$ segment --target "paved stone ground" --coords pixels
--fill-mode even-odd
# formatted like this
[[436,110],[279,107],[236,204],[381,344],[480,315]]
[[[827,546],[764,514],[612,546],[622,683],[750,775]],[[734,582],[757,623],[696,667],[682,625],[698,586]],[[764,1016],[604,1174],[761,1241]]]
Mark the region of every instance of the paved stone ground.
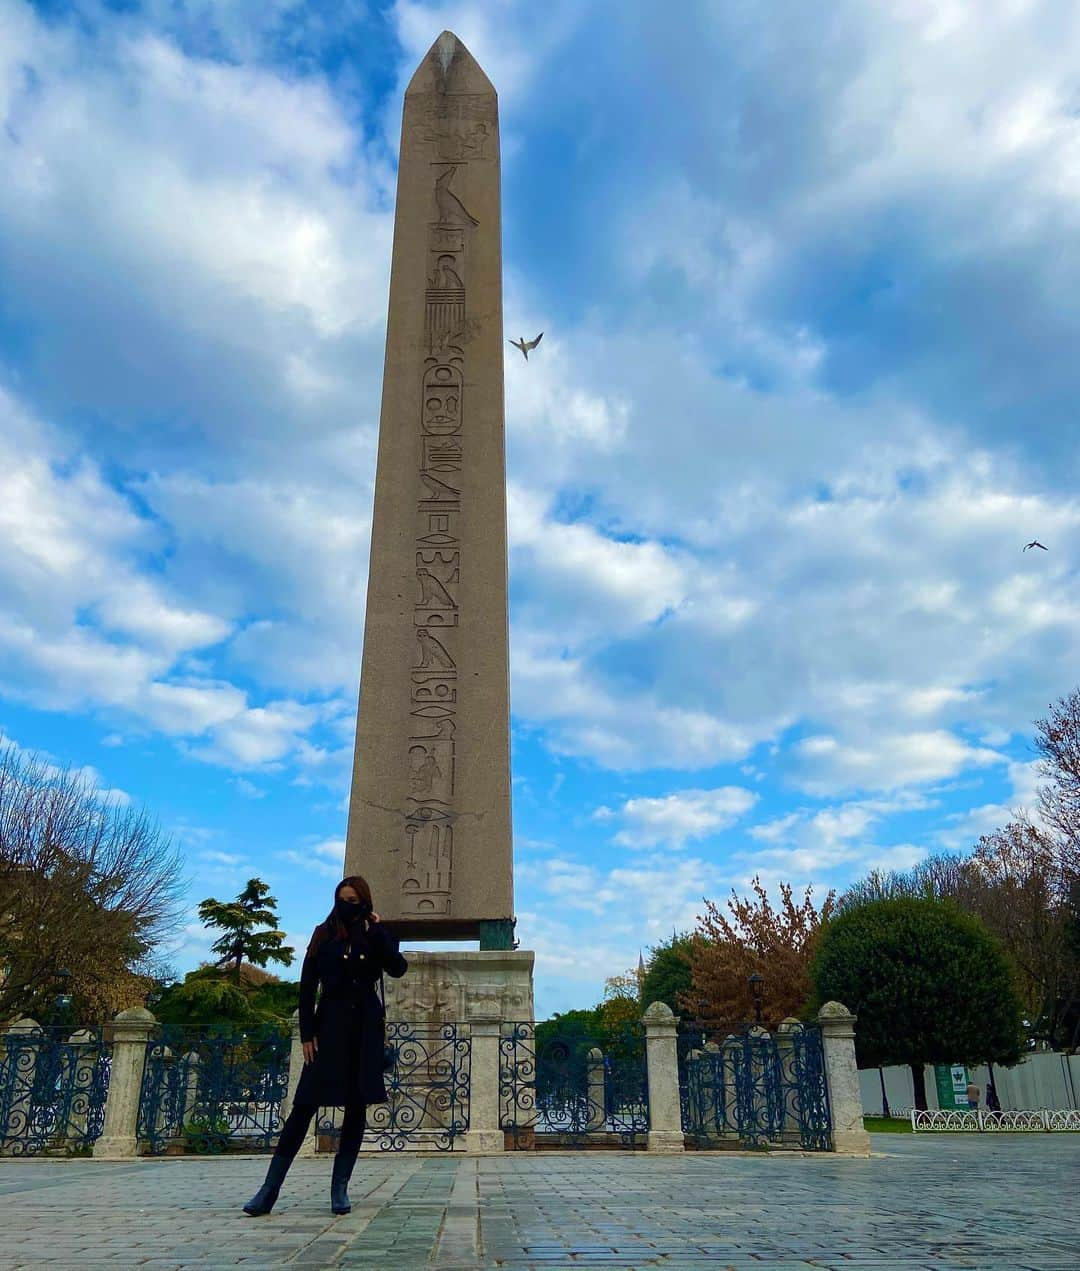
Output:
[[385,1156],[360,1160],[351,1189],[353,1213],[334,1220],[328,1208],[329,1161],[297,1161],[273,1215],[255,1220],[239,1209],[260,1182],[266,1158],[171,1158],[111,1164],[91,1161],[0,1160],[0,1268],[109,1266],[115,1268],[346,1267],[401,1271],[431,1266],[450,1268],[707,1268],[874,1271],[971,1268],[987,1271],[1076,1271],[1080,1266],[1080,1136],[875,1136],[873,1159],[692,1153],[675,1158],[628,1153],[511,1154],[503,1157]]

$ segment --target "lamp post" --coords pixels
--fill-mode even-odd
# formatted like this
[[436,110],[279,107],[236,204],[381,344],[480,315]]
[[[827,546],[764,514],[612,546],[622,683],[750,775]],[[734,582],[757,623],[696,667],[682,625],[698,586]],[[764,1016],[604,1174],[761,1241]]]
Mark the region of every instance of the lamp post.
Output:
[[748,981],[753,995],[755,1014],[755,1023],[759,1028],[762,1024],[762,988],[764,981],[764,977],[756,971],[750,976]]
[[58,990],[53,1000],[50,1022],[53,1026],[61,1024],[61,1015],[71,1006],[72,998],[70,994],[64,991],[72,974],[69,969],[61,967],[56,972],[54,977]]

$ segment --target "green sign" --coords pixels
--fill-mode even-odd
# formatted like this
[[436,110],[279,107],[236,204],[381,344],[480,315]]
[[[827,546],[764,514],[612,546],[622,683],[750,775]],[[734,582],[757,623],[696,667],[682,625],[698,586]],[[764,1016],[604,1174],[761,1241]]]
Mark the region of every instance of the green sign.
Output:
[[936,1087],[939,1107],[944,1110],[968,1109],[967,1086],[969,1082],[968,1071],[964,1065],[952,1065],[934,1064]]

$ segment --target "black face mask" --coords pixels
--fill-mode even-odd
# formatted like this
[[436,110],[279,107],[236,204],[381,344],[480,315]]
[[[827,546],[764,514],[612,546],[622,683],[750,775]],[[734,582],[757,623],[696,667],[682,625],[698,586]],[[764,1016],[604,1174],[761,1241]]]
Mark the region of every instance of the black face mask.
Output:
[[372,913],[371,906],[361,902],[351,902],[340,898],[335,901],[334,911],[337,918],[349,926],[359,922]]

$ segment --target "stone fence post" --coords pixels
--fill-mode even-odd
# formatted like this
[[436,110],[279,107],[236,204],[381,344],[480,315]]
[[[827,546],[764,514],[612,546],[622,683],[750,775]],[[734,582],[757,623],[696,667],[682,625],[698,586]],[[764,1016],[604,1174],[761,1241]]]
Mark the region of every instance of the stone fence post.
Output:
[[113,1039],[111,1069],[102,1134],[94,1143],[93,1156],[100,1159],[125,1159],[137,1155],[137,1123],[147,1042],[157,1022],[152,1013],[140,1006],[119,1012],[112,1021]]
[[[291,1037],[287,1092],[279,1113],[282,1125],[292,1109],[298,1084],[304,1067],[303,1049],[300,1032],[299,1009],[291,1014]],[[318,1123],[322,1108],[316,1112],[315,1122],[305,1137],[298,1152],[299,1157],[311,1157],[316,1156]]]
[[855,1031],[856,1017],[842,1004],[831,1000],[823,1005],[816,1019],[822,1033],[825,1073],[829,1098],[834,1149],[838,1153],[853,1155],[868,1155],[870,1151],[870,1138],[864,1127],[862,1105],[855,1051]]
[[463,1137],[466,1150],[470,1152],[502,1152],[505,1146],[504,1132],[500,1124],[500,1053],[501,1019],[497,1016],[471,1020],[470,1089],[469,1129]]
[[606,1120],[605,1073],[604,1056],[599,1048],[593,1047],[588,1052],[586,1058],[587,1084],[587,1095],[588,1105],[585,1130],[589,1132],[603,1130]]
[[675,1153],[684,1151],[684,1139],[681,1121],[677,1045],[677,1019],[666,1004],[658,1001],[649,1006],[643,1016],[646,1034],[646,1054],[649,1102],[649,1129],[647,1139],[647,1149],[654,1152]]

